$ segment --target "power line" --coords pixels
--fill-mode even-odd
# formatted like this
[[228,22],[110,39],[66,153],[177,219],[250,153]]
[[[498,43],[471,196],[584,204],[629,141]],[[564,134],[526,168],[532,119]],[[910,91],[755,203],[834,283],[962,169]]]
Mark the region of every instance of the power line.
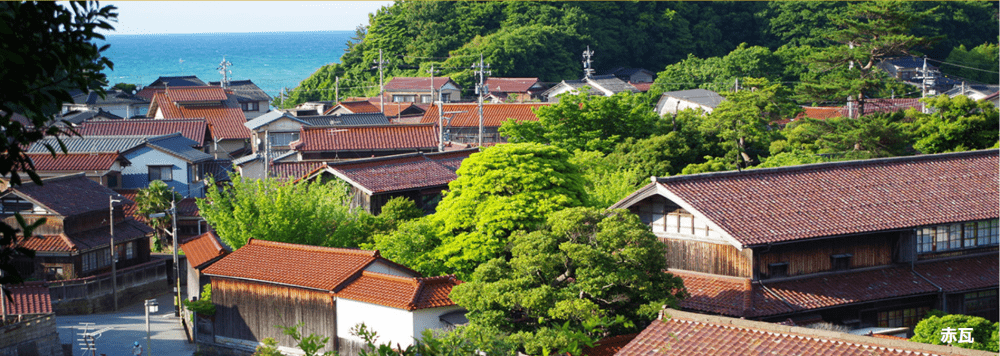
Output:
[[979,71],[989,73],[996,74],[1000,74],[1000,72],[981,69],[972,67],[964,66],[957,64],[938,60],[929,58],[927,58],[928,60],[957,67]]

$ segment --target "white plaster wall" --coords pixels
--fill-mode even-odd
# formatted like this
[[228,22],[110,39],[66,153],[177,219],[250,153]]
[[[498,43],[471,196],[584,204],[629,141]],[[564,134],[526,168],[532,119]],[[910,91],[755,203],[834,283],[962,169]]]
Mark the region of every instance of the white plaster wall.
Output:
[[449,324],[440,321],[440,316],[453,311],[463,309],[459,306],[450,306],[448,307],[431,308],[414,310],[413,312],[413,334],[417,340],[422,340],[422,332],[427,329],[445,329],[451,327]]
[[394,347],[397,343],[404,348],[413,344],[413,335],[414,315],[410,311],[342,298],[337,298],[336,302],[337,314],[337,335],[343,338],[358,341],[362,341],[359,337],[352,335],[350,331],[357,324],[364,323],[369,330],[374,330],[378,336],[377,343],[391,343]]

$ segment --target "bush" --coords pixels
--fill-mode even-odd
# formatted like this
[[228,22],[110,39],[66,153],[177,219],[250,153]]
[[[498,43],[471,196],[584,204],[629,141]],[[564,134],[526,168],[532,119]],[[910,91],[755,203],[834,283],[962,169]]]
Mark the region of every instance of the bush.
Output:
[[[998,352],[998,323],[990,323],[986,318],[964,315],[952,314],[942,316],[932,315],[920,321],[914,329],[915,334],[910,340],[916,342],[939,345],[949,345],[964,348]],[[959,343],[959,328],[973,328],[971,335],[974,342],[970,343]],[[942,331],[946,328],[952,328],[955,333],[955,342],[948,343],[942,342]]]
[[204,286],[199,300],[193,301],[184,301],[184,306],[189,310],[202,315],[211,316],[215,314],[215,306],[212,302],[211,297],[211,284],[207,284]]

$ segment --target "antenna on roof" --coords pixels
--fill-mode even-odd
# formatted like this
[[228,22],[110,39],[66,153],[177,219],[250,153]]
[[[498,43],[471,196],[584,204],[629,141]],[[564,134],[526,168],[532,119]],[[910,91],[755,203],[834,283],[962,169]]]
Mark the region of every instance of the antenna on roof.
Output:
[[583,57],[584,59],[583,63],[585,78],[591,78],[596,71],[592,68],[592,57],[595,53],[589,48],[589,44],[586,49],[583,53]]
[[229,85],[229,75],[231,74],[231,70],[228,69],[229,66],[232,66],[232,63],[226,60],[224,56],[222,61],[217,69],[218,69],[220,74],[222,74],[222,80],[219,85],[223,88],[227,88]]

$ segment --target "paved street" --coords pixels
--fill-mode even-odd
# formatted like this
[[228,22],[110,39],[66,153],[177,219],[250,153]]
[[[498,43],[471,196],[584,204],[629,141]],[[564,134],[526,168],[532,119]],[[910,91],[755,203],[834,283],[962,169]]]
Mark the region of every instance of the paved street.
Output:
[[151,350],[146,350],[146,333],[145,314],[141,304],[122,306],[119,313],[65,316],[57,316],[56,320],[61,344],[73,343],[73,356],[81,356],[83,352],[77,340],[79,331],[77,328],[81,322],[92,322],[97,329],[108,327],[115,327],[105,332],[97,341],[97,355],[105,354],[109,356],[132,356],[132,344],[138,340],[144,349],[144,355],[167,356],[191,356],[195,348],[194,344],[188,343],[184,332],[173,312],[172,298],[169,293],[157,297],[160,308],[158,313],[150,315]]

